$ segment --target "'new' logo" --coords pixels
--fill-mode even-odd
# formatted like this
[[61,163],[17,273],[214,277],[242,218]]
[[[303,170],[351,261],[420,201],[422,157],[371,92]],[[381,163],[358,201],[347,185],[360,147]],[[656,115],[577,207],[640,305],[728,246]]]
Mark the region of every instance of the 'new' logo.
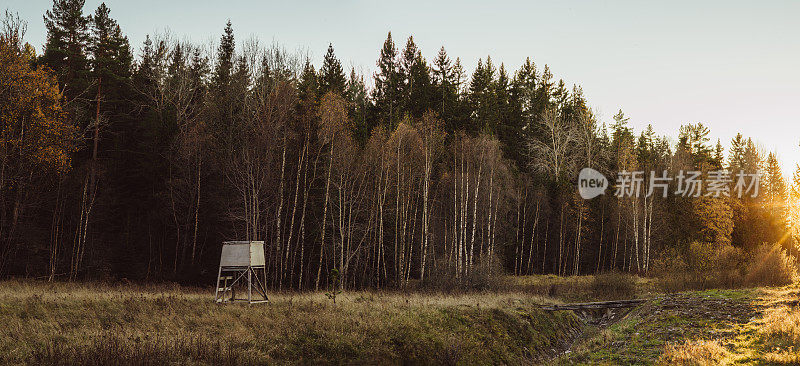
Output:
[[599,195],[604,194],[606,189],[608,186],[608,180],[603,174],[591,168],[582,168],[579,174],[578,181],[578,188],[580,196],[584,199],[591,199]]

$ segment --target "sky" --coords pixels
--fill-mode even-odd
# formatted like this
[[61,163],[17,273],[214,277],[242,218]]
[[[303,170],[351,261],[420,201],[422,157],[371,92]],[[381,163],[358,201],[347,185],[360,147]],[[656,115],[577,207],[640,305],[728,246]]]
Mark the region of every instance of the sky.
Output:
[[[606,123],[621,108],[637,132],[652,124],[657,134],[676,137],[681,124],[701,122],[711,129],[712,144],[719,138],[725,147],[737,132],[755,139],[765,151],[776,151],[788,179],[800,160],[800,120],[797,109],[800,100],[800,1],[441,1],[258,1],[148,0],[126,1],[106,0],[107,5],[138,53],[147,34],[170,32],[179,38],[206,44],[218,40],[227,19],[232,21],[237,41],[256,38],[265,44],[277,43],[287,49],[309,53],[318,67],[330,42],[343,63],[371,77],[383,42],[390,31],[399,49],[410,34],[430,62],[443,45],[452,58],[459,57],[470,73],[479,59],[490,55],[496,64],[503,63],[512,73],[529,56],[540,68],[548,64],[555,77],[582,87],[590,105]],[[50,0],[5,0],[4,7],[28,21],[27,41],[40,50],[47,36],[41,16],[53,6]],[[86,13],[93,12],[101,1],[86,0]]]

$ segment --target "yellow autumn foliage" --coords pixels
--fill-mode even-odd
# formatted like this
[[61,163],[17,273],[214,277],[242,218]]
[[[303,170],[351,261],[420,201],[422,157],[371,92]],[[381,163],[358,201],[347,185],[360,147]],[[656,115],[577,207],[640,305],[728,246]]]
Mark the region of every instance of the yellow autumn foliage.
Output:
[[13,169],[19,174],[31,169],[54,169],[62,173],[69,170],[71,153],[75,148],[76,127],[67,124],[65,112],[62,107],[61,96],[56,78],[43,66],[33,67],[35,53],[29,44],[22,44],[20,30],[13,27],[5,27],[5,31],[0,36],[0,122],[0,153],[7,172]]

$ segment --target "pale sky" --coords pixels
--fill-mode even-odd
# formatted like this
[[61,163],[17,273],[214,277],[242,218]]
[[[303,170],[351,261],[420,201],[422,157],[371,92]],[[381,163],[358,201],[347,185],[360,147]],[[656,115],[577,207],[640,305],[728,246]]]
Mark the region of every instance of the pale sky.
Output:
[[[161,1],[149,0],[127,1],[107,0],[107,5],[138,53],[146,34],[162,33],[167,29],[180,38],[204,43],[218,39],[228,18],[232,21],[238,43],[253,36],[268,44],[275,42],[289,50],[302,49],[309,51],[318,67],[330,41],[346,67],[353,66],[371,76],[386,34],[391,31],[399,49],[411,34],[429,62],[443,44],[452,58],[459,57],[470,73],[478,59],[491,55],[495,63],[503,62],[508,70],[514,71],[529,56],[540,68],[547,63],[556,78],[563,78],[568,85],[581,84],[591,106],[608,122],[619,108],[625,112],[638,132],[651,122],[657,133],[675,138],[680,124],[701,122],[710,127],[714,143],[719,137],[726,147],[737,131],[756,139],[764,149],[778,152],[788,179],[800,157],[800,119],[796,111],[800,98],[800,1],[462,1],[442,2],[405,0],[389,2],[367,1]],[[4,6],[28,22],[27,40],[40,51],[46,35],[42,16],[53,3],[43,0],[6,0]],[[86,12],[91,14],[101,1],[86,0]]]

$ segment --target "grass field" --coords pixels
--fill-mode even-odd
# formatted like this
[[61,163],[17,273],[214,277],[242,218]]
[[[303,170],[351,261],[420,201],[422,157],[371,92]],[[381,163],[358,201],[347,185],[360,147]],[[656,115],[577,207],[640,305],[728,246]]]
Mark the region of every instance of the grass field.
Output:
[[601,364],[730,365],[766,364],[771,365],[800,365],[800,309],[797,304],[800,299],[800,288],[796,284],[778,288],[752,288],[748,289],[695,291],[661,295],[637,308],[615,323],[603,328],[588,328],[565,354],[550,361],[555,364]]
[[213,304],[211,291],[173,287],[114,286],[10,281],[0,283],[0,361],[5,363],[56,364],[160,364],[173,362],[211,364],[227,363],[253,364],[270,362],[290,363],[299,361],[337,363],[437,363],[498,362],[514,364],[534,362],[561,347],[582,328],[579,319],[570,312],[550,313],[536,309],[537,304],[552,303],[559,300],[517,292],[479,293],[457,295],[390,292],[349,292],[340,295],[335,304],[322,293],[292,294],[271,294],[271,304]]
[[342,363],[375,364],[644,364],[797,363],[800,337],[800,314],[796,308],[797,286],[773,289],[713,290],[664,295],[657,293],[650,280],[635,278],[636,291],[625,295],[655,299],[600,325],[583,315],[568,311],[548,312],[538,309],[538,305],[608,298],[608,291],[596,288],[598,280],[592,277],[535,276],[503,279],[500,291],[457,294],[409,292],[347,292],[339,295],[335,304],[323,293],[271,293],[271,304],[215,305],[211,290],[173,286],[114,285],[4,281],[0,286],[0,364],[247,364]]

